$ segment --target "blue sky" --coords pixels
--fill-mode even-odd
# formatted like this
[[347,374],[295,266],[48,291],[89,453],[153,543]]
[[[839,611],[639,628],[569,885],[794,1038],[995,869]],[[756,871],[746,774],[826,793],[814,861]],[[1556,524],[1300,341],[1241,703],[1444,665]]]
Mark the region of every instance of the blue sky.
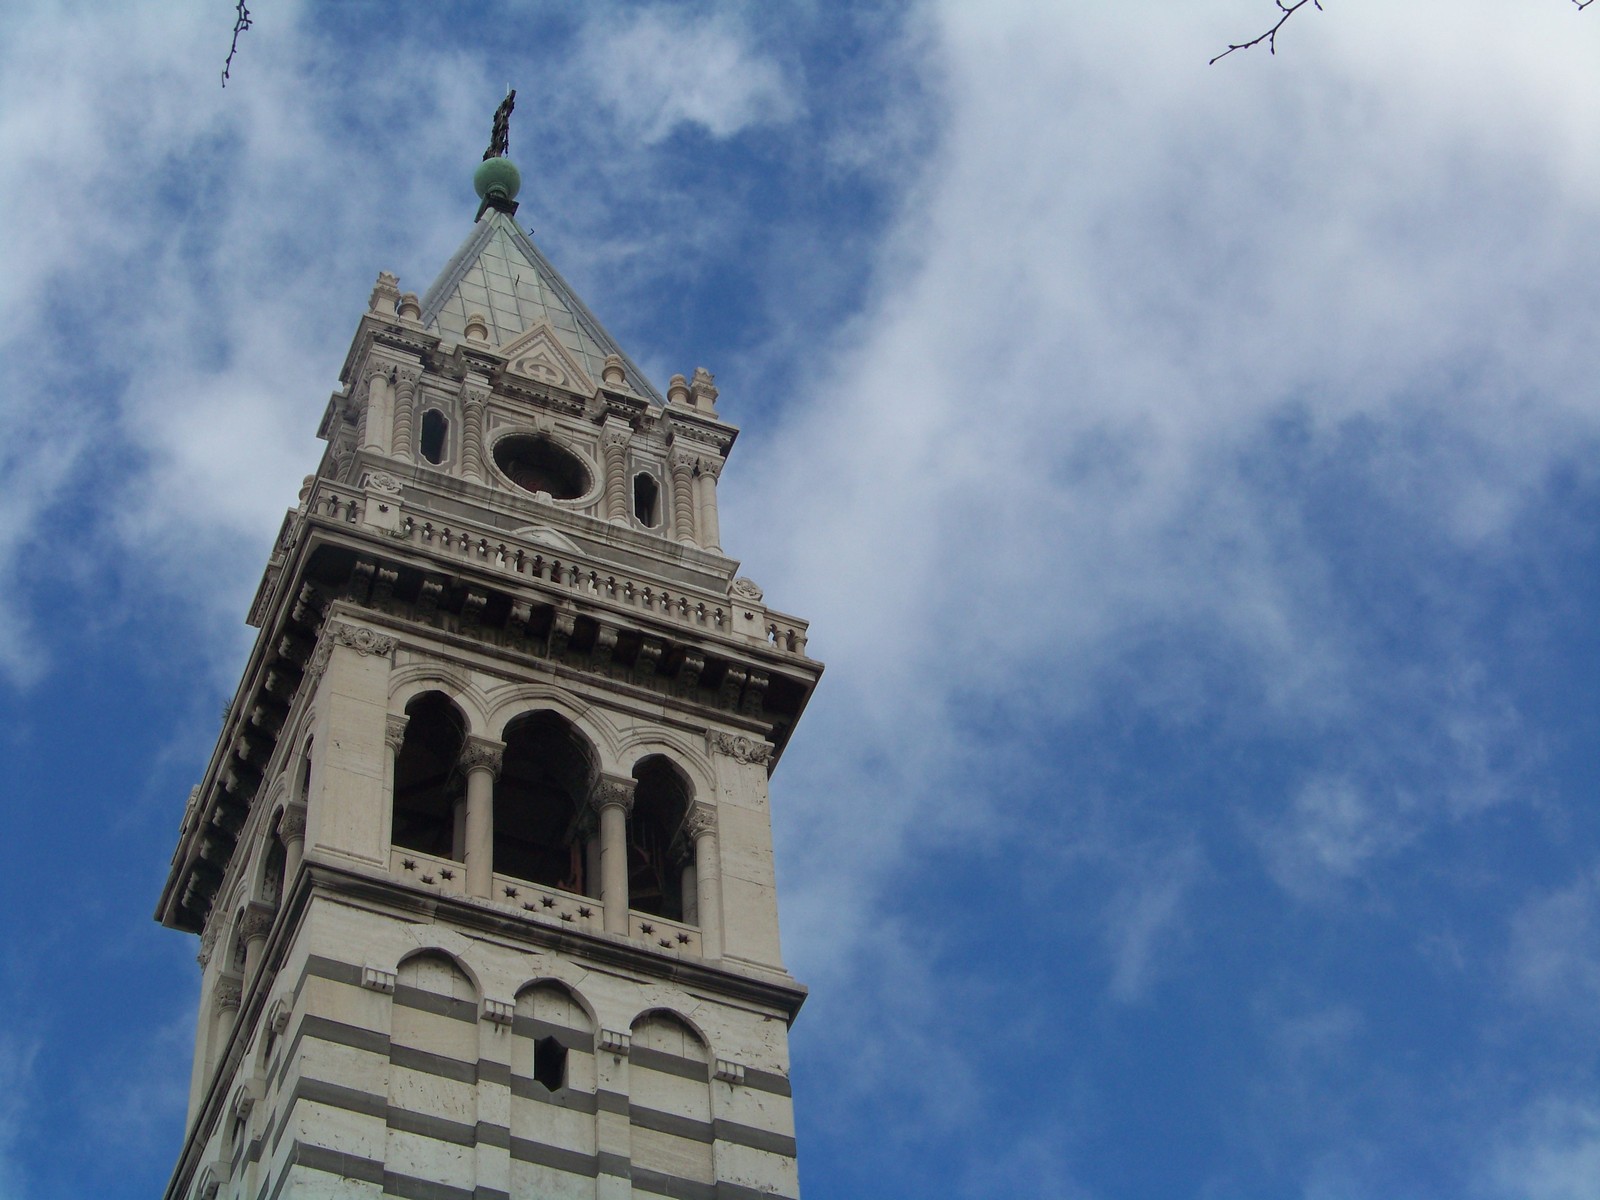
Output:
[[232,5],[20,2],[0,12],[0,479],[0,691],[9,829],[0,877],[0,1198],[154,1195],[178,1152],[197,973],[194,941],[150,921],[180,818],[249,645],[243,615],[278,523],[319,453],[313,433],[377,271],[422,291],[471,224],[470,175],[503,87],[519,89],[511,146],[525,177],[520,220],[655,381],[706,364],[743,435],[721,488],[724,542],[779,607],[807,616],[828,674],[774,781],[786,957],[813,994],[792,1034],[803,1189],[810,1197],[1058,1197],[1073,1200],[1590,1200],[1600,1192],[1600,544],[1600,17],[1560,0],[1344,0],[1295,17],[1277,51],[1206,59],[1271,20],[1264,0],[731,5],[258,3],[227,90],[217,87]]

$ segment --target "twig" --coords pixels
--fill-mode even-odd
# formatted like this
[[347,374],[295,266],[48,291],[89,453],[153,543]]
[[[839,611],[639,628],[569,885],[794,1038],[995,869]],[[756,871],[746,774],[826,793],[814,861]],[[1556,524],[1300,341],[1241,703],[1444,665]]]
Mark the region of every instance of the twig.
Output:
[[230,75],[231,66],[236,52],[240,35],[251,27],[251,16],[244,0],[237,0],[236,11],[236,20],[232,35],[232,42],[221,74],[222,86],[225,88]]
[[[1269,29],[1253,39],[1239,44],[1230,44],[1227,49],[1209,61],[1208,65],[1213,65],[1222,58],[1238,50],[1253,48],[1264,41],[1268,44],[1269,54],[1275,54],[1275,39],[1278,32],[1291,17],[1308,3],[1312,4],[1318,11],[1322,11],[1321,0],[1297,0],[1293,3],[1286,4],[1283,0],[1274,0],[1281,15],[1275,24]],[[1581,8],[1595,0],[1573,0]]]

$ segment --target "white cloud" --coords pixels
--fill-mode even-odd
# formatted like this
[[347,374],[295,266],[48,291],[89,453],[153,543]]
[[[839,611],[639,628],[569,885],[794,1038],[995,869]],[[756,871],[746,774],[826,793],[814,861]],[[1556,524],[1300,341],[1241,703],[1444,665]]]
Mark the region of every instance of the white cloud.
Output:
[[689,14],[679,10],[644,9],[621,16],[591,17],[585,29],[580,53],[586,90],[607,107],[616,121],[649,144],[661,141],[682,125],[697,126],[716,139],[725,139],[751,127],[787,121],[799,111],[797,91],[778,64],[751,45],[749,37],[727,13]]
[[1515,1131],[1506,1131],[1493,1149],[1490,1177],[1484,1193],[1512,1200],[1592,1200],[1600,1174],[1600,1111],[1591,1102],[1551,1097],[1532,1107]]
[[1511,980],[1520,995],[1570,1015],[1593,1015],[1600,1000],[1600,869],[1586,873],[1565,886],[1546,891],[1525,901],[1511,917],[1510,959]]
[[38,1041],[28,1041],[14,1033],[0,1033],[0,1200],[19,1199],[26,1194],[19,1144],[25,1136],[27,1119],[34,1097],[33,1082],[33,1065],[39,1049]]

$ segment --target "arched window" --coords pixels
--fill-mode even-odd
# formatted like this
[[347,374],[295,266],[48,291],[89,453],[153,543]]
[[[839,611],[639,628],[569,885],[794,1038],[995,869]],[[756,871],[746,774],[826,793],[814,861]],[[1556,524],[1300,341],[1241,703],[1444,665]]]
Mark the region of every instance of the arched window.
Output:
[[691,800],[690,786],[680,770],[662,755],[653,755],[641,761],[632,772],[637,783],[628,829],[629,907],[635,910],[679,921],[684,918],[682,880],[685,846],[675,843]]
[[449,421],[442,412],[437,409],[430,408],[424,412],[421,422],[419,443],[419,449],[424,459],[431,464],[438,465],[444,461]]
[[457,815],[464,796],[464,782],[457,768],[465,735],[465,721],[457,707],[441,692],[428,692],[412,699],[405,710],[409,719],[396,765],[391,841],[397,846],[444,858],[460,859],[461,844]]
[[539,712],[518,717],[505,728],[502,770],[494,791],[494,865],[497,873],[580,894],[591,894],[586,849],[588,829],[585,819],[586,801],[595,773],[594,756],[586,740],[571,724],[553,712]]
[[643,525],[651,529],[659,523],[659,487],[654,477],[647,473],[640,473],[634,477],[633,485],[635,518]]

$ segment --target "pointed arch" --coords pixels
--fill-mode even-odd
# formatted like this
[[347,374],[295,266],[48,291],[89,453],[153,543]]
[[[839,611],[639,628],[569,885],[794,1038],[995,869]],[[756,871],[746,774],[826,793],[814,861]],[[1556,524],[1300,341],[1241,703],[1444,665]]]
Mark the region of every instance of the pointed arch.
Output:
[[710,1185],[714,1179],[710,1048],[699,1031],[679,1013],[653,1008],[637,1016],[631,1028],[629,1077],[630,1157],[634,1168]]
[[577,894],[590,895],[593,881],[587,849],[591,836],[586,802],[599,769],[599,757],[590,739],[568,718],[547,708],[521,714],[506,723],[501,737],[505,746],[500,774],[494,788],[494,861],[496,873]]
[[405,706],[407,723],[395,765],[393,802],[391,816],[391,844],[441,858],[460,859],[462,847],[462,807],[465,786],[457,766],[468,729],[466,716],[452,698],[438,690],[417,692]]

